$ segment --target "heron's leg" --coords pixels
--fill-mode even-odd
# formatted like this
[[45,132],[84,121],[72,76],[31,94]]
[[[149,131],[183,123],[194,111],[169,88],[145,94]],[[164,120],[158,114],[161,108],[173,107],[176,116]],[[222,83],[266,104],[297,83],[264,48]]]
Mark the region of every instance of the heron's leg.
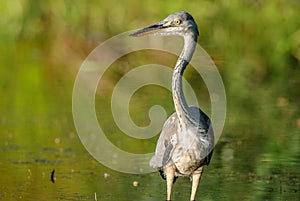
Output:
[[165,172],[167,184],[167,201],[170,201],[171,199],[171,192],[174,179],[175,175],[175,168],[172,164],[171,166],[166,166],[165,168]]
[[195,198],[198,185],[201,178],[202,173],[204,168],[202,167],[200,167],[192,176],[192,187],[190,200],[193,201],[195,201]]

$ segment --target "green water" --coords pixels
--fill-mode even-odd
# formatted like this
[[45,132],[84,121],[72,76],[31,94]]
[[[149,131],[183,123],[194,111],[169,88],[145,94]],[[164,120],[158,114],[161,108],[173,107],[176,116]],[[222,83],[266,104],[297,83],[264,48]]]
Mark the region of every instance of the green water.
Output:
[[[254,4],[247,1],[229,4],[224,1],[217,2],[203,1],[201,6],[195,1],[191,1],[187,7],[186,1],[169,2],[163,5],[158,1],[150,2],[131,1],[131,6],[115,0],[107,3],[92,1],[88,4],[80,2],[72,4],[65,2],[31,4],[27,2],[11,1],[0,4],[1,13],[0,80],[0,200],[10,201],[17,200],[118,200],[126,201],[139,200],[165,200],[166,194],[165,181],[161,179],[158,173],[135,175],[121,173],[104,166],[94,159],[83,146],[77,134],[72,115],[72,90],[76,75],[83,60],[97,45],[113,35],[153,23],[178,10],[187,10],[200,22],[201,32],[199,43],[212,55],[224,81],[228,102],[225,126],[221,137],[217,145],[210,165],[205,170],[197,192],[197,200],[300,200],[300,152],[299,145],[300,123],[299,103],[300,99],[299,30],[299,3],[284,4],[280,1],[270,1]],[[114,123],[110,109],[110,97],[114,84],[127,72],[137,66],[152,62],[172,66],[176,57],[147,52],[145,56],[135,53],[113,64],[106,76],[103,91],[96,95],[96,108],[98,119],[105,130],[108,138],[117,146],[130,152],[143,153],[154,151],[157,136],[148,140],[138,140],[130,138],[122,133]],[[133,120],[139,125],[149,124],[148,112],[151,105],[161,104],[169,115],[174,111],[170,92],[153,85],[139,89],[132,98],[130,112]],[[197,98],[205,111],[210,111],[209,96],[201,78],[188,68],[185,77],[199,94]],[[188,200],[191,188],[191,184],[188,178],[179,178],[173,188],[173,200]],[[51,170],[55,170],[54,183],[50,180]],[[145,15],[144,19],[136,20],[137,16]],[[136,187],[132,182],[139,182]],[[158,10],[152,9],[155,4]]]

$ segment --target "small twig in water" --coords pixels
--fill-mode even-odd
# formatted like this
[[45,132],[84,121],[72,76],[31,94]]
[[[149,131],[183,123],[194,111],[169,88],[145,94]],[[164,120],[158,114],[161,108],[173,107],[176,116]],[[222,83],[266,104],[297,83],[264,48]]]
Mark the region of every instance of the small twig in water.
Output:
[[54,168],[51,172],[51,174],[50,179],[52,183],[55,183],[55,177],[54,176],[55,170]]

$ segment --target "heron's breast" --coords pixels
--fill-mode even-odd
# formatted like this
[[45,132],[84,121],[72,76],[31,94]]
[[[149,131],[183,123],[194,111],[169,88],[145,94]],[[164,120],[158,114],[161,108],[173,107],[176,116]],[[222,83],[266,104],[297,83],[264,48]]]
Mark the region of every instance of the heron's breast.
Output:
[[191,175],[194,171],[200,167],[201,163],[202,163],[200,158],[199,158],[196,156],[200,154],[195,153],[195,150],[192,149],[188,150],[184,149],[179,147],[179,148],[174,150],[172,158],[172,160],[176,167],[178,172],[183,175],[187,175],[185,176]]

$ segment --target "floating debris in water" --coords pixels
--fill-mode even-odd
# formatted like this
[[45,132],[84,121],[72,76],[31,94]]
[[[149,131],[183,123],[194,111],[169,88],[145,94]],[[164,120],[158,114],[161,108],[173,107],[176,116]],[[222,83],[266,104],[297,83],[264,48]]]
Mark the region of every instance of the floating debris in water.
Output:
[[296,121],[297,127],[300,128],[300,116]]
[[55,183],[55,177],[54,176],[55,170],[54,168],[51,172],[50,179],[52,183]]
[[109,173],[104,173],[104,175],[103,175],[105,180],[107,180],[110,175]]
[[137,181],[133,181],[133,186],[135,187],[139,186],[139,182]]
[[30,179],[32,174],[31,172],[31,169],[28,169],[28,174],[29,172],[28,179]]
[[55,144],[59,144],[60,142],[60,138],[55,138],[54,140]]
[[279,97],[277,100],[277,106],[280,107],[284,107],[288,105],[289,104],[287,99],[283,97]]

